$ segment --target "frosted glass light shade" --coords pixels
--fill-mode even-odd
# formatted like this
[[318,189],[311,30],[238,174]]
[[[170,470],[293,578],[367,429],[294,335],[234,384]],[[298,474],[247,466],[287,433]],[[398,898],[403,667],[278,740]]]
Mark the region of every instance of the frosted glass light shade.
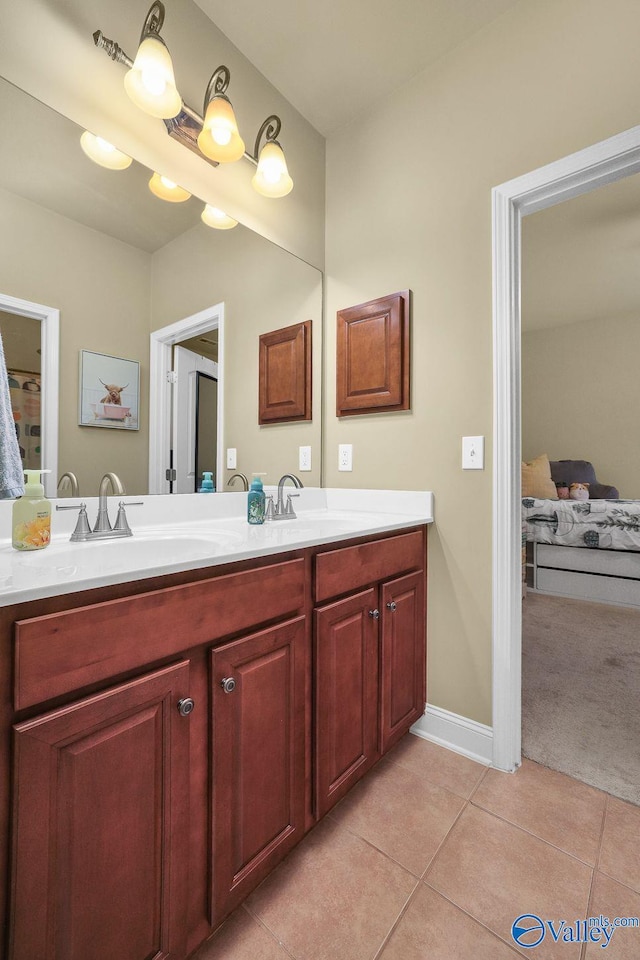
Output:
[[252,179],[252,185],[257,192],[266,197],[277,198],[285,196],[293,189],[293,180],[289,175],[284,153],[277,141],[267,141],[260,152],[257,169]]
[[222,230],[231,229],[236,226],[238,222],[226,214],[221,210],[207,203],[201,214],[201,219],[207,226]]
[[132,101],[145,112],[157,118],[168,119],[175,117],[181,110],[182,100],[176,88],[173,67],[169,52],[162,40],[155,36],[147,36],[140,44],[132,68],[125,73],[124,82],[125,90]]
[[123,170],[129,167],[132,162],[132,158],[120,151],[107,141],[100,137],[93,134],[88,131],[84,131],[81,136],[80,141],[81,146],[86,155],[96,163],[108,169],[115,170]]
[[190,193],[166,177],[156,172],[154,172],[149,182],[149,188],[153,194],[161,199],[170,202],[183,202],[187,200],[191,197]]
[[207,106],[203,126],[197,140],[198,146],[201,152],[210,159],[220,163],[233,162],[241,158],[245,151],[245,145],[239,133],[235,115],[231,104],[226,97],[219,95],[213,97]]

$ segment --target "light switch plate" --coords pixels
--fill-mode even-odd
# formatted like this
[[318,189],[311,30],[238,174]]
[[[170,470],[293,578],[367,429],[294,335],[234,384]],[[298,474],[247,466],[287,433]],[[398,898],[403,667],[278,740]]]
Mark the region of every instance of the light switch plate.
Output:
[[484,436],[477,436],[473,437],[462,437],[462,468],[466,470],[480,470],[484,469]]
[[237,469],[237,448],[227,448],[226,457],[226,463],[227,469]]
[[311,446],[299,446],[299,472],[311,471],[312,467],[312,450]]

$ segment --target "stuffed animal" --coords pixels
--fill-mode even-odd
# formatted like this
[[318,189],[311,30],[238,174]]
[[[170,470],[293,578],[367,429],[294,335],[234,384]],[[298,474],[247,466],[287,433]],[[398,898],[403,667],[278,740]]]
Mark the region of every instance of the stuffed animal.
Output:
[[578,501],[585,501],[589,499],[589,483],[584,483],[575,482],[570,484],[569,489],[569,498]]

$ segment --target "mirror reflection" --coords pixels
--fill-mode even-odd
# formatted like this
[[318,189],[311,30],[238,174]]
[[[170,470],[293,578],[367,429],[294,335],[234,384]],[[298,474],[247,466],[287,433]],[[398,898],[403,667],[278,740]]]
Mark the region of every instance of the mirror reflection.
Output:
[[[7,82],[0,79],[0,116],[6,140],[0,155],[0,214],[4,226],[0,240],[0,322],[9,369],[34,377],[41,358],[43,383],[57,375],[59,396],[57,411],[41,410],[42,433],[47,434],[47,416],[54,417],[58,432],[56,477],[51,477],[47,492],[53,493],[63,473],[77,476],[81,496],[96,496],[101,475],[112,470],[120,477],[129,496],[150,492],[161,492],[197,489],[203,469],[213,471],[216,489],[223,490],[234,473],[262,472],[270,484],[286,472],[298,472],[300,445],[312,448],[312,470],[300,475],[305,485],[320,485],[322,273],[242,225],[226,230],[212,229],[200,219],[204,203],[194,196],[182,203],[166,203],[148,188],[152,172],[134,161],[125,171],[108,170],[94,164],[80,149],[80,128]],[[258,426],[258,351],[260,334],[306,320],[312,320],[313,384],[312,421]],[[81,350],[140,363],[139,429],[97,429],[79,424],[79,366]],[[184,367],[186,410],[179,420],[173,411],[159,418],[157,392],[150,412],[150,337],[174,328],[186,331],[164,339],[172,354],[177,344],[190,358]],[[11,311],[14,299],[59,311],[59,372],[55,373],[54,350],[43,350],[37,332],[42,319],[28,320],[28,310]],[[166,457],[149,467],[150,418],[152,432],[160,425],[167,435],[155,440],[155,449],[166,449]],[[17,129],[39,129],[38,142],[47,146],[34,150],[32,140],[11,135]],[[166,470],[180,468],[182,484],[165,479]],[[175,406],[177,384],[167,388],[167,404]],[[37,424],[28,446],[35,457]],[[180,455],[175,430],[187,446]],[[53,458],[42,435],[44,459]],[[170,371],[155,371],[166,383]],[[60,496],[71,488],[64,482]]]

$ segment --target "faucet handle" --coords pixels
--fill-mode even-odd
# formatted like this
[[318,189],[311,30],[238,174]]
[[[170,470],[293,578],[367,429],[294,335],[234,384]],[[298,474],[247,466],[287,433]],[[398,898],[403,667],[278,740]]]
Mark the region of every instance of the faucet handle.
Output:
[[266,497],[265,518],[265,521],[270,521],[274,520],[276,511],[275,510],[274,498],[272,494],[268,494]]
[[131,536],[133,535],[126,516],[125,507],[144,505],[144,501],[128,502],[120,501],[117,515],[113,530],[125,536]]
[[297,516],[293,508],[292,498],[301,496],[299,494],[287,494],[287,500],[285,509],[284,514],[286,517],[295,518]]
[[56,505],[56,510],[67,510],[78,509],[79,513],[75,528],[69,539],[74,542],[85,541],[89,539],[91,534],[91,529],[88,520],[86,508],[86,502],[79,503],[81,504],[67,505]]

